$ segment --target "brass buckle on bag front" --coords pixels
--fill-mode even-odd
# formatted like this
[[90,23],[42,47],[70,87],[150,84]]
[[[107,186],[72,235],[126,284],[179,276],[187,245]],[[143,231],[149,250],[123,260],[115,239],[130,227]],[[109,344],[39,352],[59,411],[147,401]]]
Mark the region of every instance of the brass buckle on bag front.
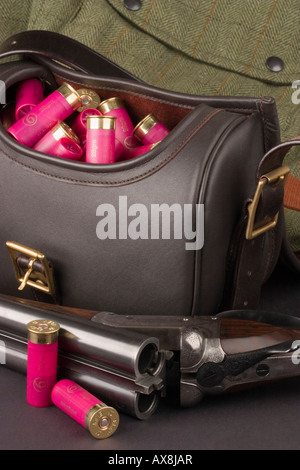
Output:
[[[50,295],[55,295],[55,284],[52,264],[47,259],[43,253],[14,242],[8,241],[6,244],[13,263],[15,274],[17,279],[20,284],[18,288],[19,290],[23,290],[27,285]],[[27,269],[25,273],[22,273],[22,270],[18,262],[20,255],[25,255],[27,258]],[[38,261],[40,269],[38,271],[34,265]]]
[[246,239],[251,240],[273,228],[276,226],[278,220],[279,212],[271,219],[255,228],[255,221],[257,208],[262,194],[263,189],[267,183],[275,187],[282,183],[285,184],[288,175],[290,171],[287,166],[283,166],[262,176],[259,181],[257,187],[254,197],[252,201],[248,206],[248,222],[246,230]]

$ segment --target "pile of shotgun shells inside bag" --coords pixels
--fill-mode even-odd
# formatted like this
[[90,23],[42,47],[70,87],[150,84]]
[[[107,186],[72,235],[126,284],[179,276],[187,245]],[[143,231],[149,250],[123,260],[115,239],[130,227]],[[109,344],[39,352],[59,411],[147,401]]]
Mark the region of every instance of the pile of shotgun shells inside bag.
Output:
[[[20,143],[32,149],[48,155],[93,164],[109,164],[122,161],[130,160],[146,153],[161,141],[169,133],[169,129],[152,114],[148,114],[144,119],[134,126],[122,99],[116,96],[103,101],[95,91],[88,89],[75,90],[70,84],[64,83],[56,90],[44,98],[44,87],[38,79],[32,78],[21,82],[17,87],[15,104],[4,108],[0,117],[2,124],[9,134]],[[71,118],[71,125],[65,122]]]

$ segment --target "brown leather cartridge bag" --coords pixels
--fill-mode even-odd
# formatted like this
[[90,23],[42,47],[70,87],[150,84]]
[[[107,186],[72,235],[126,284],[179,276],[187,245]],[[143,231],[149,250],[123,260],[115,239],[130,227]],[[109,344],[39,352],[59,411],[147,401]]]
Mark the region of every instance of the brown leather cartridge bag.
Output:
[[[255,308],[259,301],[261,288],[274,269],[280,253],[284,229],[283,198],[288,169],[283,165],[284,151],[273,151],[281,142],[275,101],[268,97],[240,97],[196,96],[172,92],[148,85],[92,50],[73,40],[50,32],[35,31],[22,33],[7,40],[0,48],[0,59],[18,54],[17,60],[3,63],[0,67],[0,78],[5,85],[7,103],[14,100],[16,84],[33,76],[41,79],[48,94],[65,82],[77,89],[85,87],[97,91],[102,100],[117,96],[121,98],[135,124],[152,112],[170,131],[166,138],[144,155],[134,159],[109,165],[92,165],[42,154],[20,144],[11,137],[1,125],[0,174],[0,260],[0,292],[8,295],[57,302],[65,306],[112,311],[118,314],[173,315],[212,315],[224,309]],[[106,219],[107,234],[100,232]]]

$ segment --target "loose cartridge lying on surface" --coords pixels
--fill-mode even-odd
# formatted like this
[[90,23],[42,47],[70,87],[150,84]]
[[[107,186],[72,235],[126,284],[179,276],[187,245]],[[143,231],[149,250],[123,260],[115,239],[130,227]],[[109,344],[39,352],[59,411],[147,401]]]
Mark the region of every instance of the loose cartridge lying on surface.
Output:
[[165,370],[166,358],[164,352],[160,351],[160,347],[157,338],[130,331],[117,332],[115,328],[105,327],[98,325],[86,318],[82,318],[70,313],[61,313],[29,306],[21,301],[14,301],[4,296],[0,296],[0,339],[6,344],[6,367],[26,373],[27,367],[27,335],[26,324],[42,316],[47,319],[59,323],[60,327],[58,346],[58,378],[67,378],[74,381],[121,411],[141,419],[145,419],[151,416],[157,408],[159,403],[159,398],[165,394]]
[[119,425],[119,416],[116,410],[112,407],[105,404],[86,390],[71,380],[65,379],[57,382],[52,391],[52,400],[54,405],[55,405],[69,416],[88,430],[92,436],[98,439],[106,439],[115,433]]

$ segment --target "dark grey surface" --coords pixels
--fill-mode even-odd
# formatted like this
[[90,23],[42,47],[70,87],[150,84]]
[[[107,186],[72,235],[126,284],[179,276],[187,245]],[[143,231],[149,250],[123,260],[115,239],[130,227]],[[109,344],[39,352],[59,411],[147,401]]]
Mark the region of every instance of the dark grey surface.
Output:
[[[91,437],[87,431],[55,407],[44,409],[33,408],[26,403],[26,377],[16,372],[8,370],[0,365],[0,450],[105,450],[103,464],[110,457],[114,457],[118,451],[132,451],[129,455],[135,455],[134,451],[143,450],[182,451],[255,449],[287,450],[300,449],[299,433],[300,427],[300,378],[293,379],[264,387],[224,396],[206,398],[196,407],[189,409],[180,409],[166,402],[162,402],[156,413],[146,421],[140,421],[125,415],[120,415],[120,425],[116,433],[109,439],[98,441]],[[261,304],[262,309],[300,316],[300,277],[290,272],[277,269],[263,290]]]

